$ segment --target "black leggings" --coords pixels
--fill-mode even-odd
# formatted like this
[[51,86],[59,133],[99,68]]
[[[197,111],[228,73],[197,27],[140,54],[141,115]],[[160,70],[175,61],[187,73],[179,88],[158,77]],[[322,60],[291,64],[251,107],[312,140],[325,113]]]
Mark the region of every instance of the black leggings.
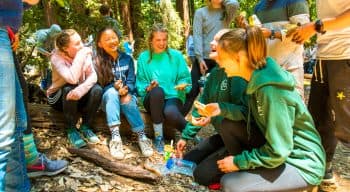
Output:
[[[199,63],[197,59],[196,60],[195,58],[194,63],[192,63],[191,73],[192,87],[191,91],[186,95],[186,101],[185,103],[182,111],[183,115],[186,115],[191,109],[194,101],[198,95],[200,90],[200,86],[198,82],[198,81],[202,75],[200,71]],[[204,59],[208,68],[207,72],[208,74],[211,70],[213,68],[217,65],[215,61],[210,59]]]
[[82,124],[87,125],[90,127],[93,125],[93,121],[99,106],[101,102],[102,93],[102,89],[99,85],[95,84],[81,99],[77,101],[71,100],[67,100],[65,99],[68,93],[77,86],[67,84],[62,88],[62,95],[59,101],[52,105],[51,106],[57,110],[63,111],[65,120],[65,124],[66,128],[72,128],[76,126],[78,119],[78,111],[82,113]]
[[184,159],[189,160],[194,162],[198,165],[194,171],[194,177],[195,181],[202,185],[208,185],[219,182],[224,173],[219,170],[217,165],[217,161],[222,159],[230,155],[235,155],[240,153],[244,150],[249,150],[256,147],[263,145],[266,141],[264,137],[258,128],[252,127],[248,139],[248,135],[246,127],[246,122],[242,121],[232,121],[225,119],[222,122],[221,127],[217,127],[218,133],[206,139],[198,145],[193,149],[184,155]]
[[174,98],[169,99],[165,99],[165,95],[163,89],[159,87],[156,87],[146,94],[145,98],[143,103],[145,108],[148,112],[150,112],[152,122],[156,124],[158,124],[163,123],[165,119],[169,124],[173,125],[175,128],[181,132],[184,128],[185,127],[187,122],[181,112],[180,112],[182,108],[182,103],[180,99]]

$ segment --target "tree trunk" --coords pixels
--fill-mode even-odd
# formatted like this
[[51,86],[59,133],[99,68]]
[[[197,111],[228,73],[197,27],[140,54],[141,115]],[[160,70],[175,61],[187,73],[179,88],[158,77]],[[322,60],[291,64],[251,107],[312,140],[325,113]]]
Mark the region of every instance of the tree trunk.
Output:
[[44,9],[44,15],[47,26],[48,27],[52,25],[53,24],[57,24],[56,15],[53,7],[50,0],[43,0],[42,2]]
[[145,49],[147,47],[143,47],[141,46],[146,44],[144,43],[143,43],[145,39],[144,36],[144,32],[142,28],[139,24],[140,23],[138,22],[143,20],[143,18],[141,10],[141,0],[130,0],[130,8],[131,18],[134,18],[131,20],[131,24],[134,36],[133,35],[135,42],[135,46],[134,44],[135,51],[134,55],[138,55],[141,51]]
[[[55,110],[48,105],[44,104],[34,104],[30,103],[28,109],[29,107],[29,114],[31,119],[32,127],[41,128],[46,128],[63,129],[65,128],[64,119],[63,113]],[[109,129],[106,123],[105,113],[100,111],[95,115],[94,129],[99,130],[103,132],[109,133]],[[141,116],[145,125],[145,131],[147,135],[152,139],[154,134],[152,122],[148,113],[141,111]],[[127,136],[132,134],[129,124],[123,115],[121,117],[121,122],[120,131],[121,135]],[[165,138],[170,139],[174,139],[175,135],[175,128],[170,125],[165,120],[164,127],[164,134]]]
[[188,0],[183,0],[183,17],[184,27],[186,38],[187,39],[190,29],[190,18],[189,7]]
[[112,160],[110,159],[112,158],[106,158],[105,155],[108,157],[109,154],[100,154],[97,152],[93,150],[89,149],[79,149],[69,148],[68,150],[70,153],[75,154],[89,161],[94,163],[99,166],[108,171],[110,171],[119,175],[126,176],[131,178],[143,180],[143,181],[155,183],[160,181],[161,177],[141,167],[127,164]]
[[130,14],[130,6],[129,8],[130,3],[129,0],[125,0],[120,3],[121,14],[120,12],[122,24],[124,27],[124,33],[128,35],[130,41],[132,41],[134,40],[133,35],[131,23]]

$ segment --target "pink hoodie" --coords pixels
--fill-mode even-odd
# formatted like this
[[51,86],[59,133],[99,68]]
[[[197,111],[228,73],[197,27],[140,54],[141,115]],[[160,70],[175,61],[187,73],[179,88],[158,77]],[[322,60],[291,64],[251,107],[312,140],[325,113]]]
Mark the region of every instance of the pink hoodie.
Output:
[[74,90],[79,93],[80,98],[86,94],[90,89],[97,81],[97,76],[92,65],[92,49],[85,47],[79,50],[74,59],[69,58],[63,53],[56,49],[53,53],[51,57],[52,69],[52,84],[47,91],[47,95],[54,93],[66,84],[78,85]]

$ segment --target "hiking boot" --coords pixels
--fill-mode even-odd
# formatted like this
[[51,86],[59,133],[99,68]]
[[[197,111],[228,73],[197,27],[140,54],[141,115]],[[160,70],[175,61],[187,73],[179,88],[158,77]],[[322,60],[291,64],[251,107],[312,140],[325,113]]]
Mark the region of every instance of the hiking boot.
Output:
[[99,138],[95,135],[91,129],[88,129],[90,128],[86,125],[82,125],[80,129],[80,130],[83,135],[88,141],[88,142],[92,143],[96,143],[100,142]]
[[66,169],[68,165],[68,162],[64,160],[51,160],[47,158],[44,154],[39,153],[39,154],[38,158],[34,164],[27,166],[27,174],[29,178],[32,178],[42,176],[51,176],[56,175],[60,173]]
[[115,140],[111,140],[109,144],[110,152],[113,157],[120,160],[124,158],[125,154],[124,155],[122,141],[120,140],[121,141]]
[[84,146],[86,146],[86,145],[85,141],[81,138],[79,133],[76,128],[69,128],[67,131],[68,135],[68,139],[70,143],[71,143],[74,148],[80,148]]
[[144,155],[145,157],[149,157],[152,156],[153,152],[151,140],[147,139],[140,139],[138,143],[141,150],[143,156]]
[[154,145],[156,149],[159,154],[163,154],[164,152],[164,140],[162,136],[157,136],[154,141]]

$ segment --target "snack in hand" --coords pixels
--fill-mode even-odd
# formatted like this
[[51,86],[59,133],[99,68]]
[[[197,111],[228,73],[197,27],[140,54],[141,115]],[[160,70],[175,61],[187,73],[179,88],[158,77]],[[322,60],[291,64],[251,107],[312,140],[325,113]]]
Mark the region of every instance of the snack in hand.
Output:
[[190,85],[191,84],[187,84],[185,83],[183,84],[179,84],[174,87],[174,88],[178,90],[182,90],[186,87]]
[[194,100],[194,107],[196,107],[201,115],[206,117],[210,117],[210,113],[206,110],[206,105],[202,103],[200,103],[200,102],[196,100],[195,102]]

